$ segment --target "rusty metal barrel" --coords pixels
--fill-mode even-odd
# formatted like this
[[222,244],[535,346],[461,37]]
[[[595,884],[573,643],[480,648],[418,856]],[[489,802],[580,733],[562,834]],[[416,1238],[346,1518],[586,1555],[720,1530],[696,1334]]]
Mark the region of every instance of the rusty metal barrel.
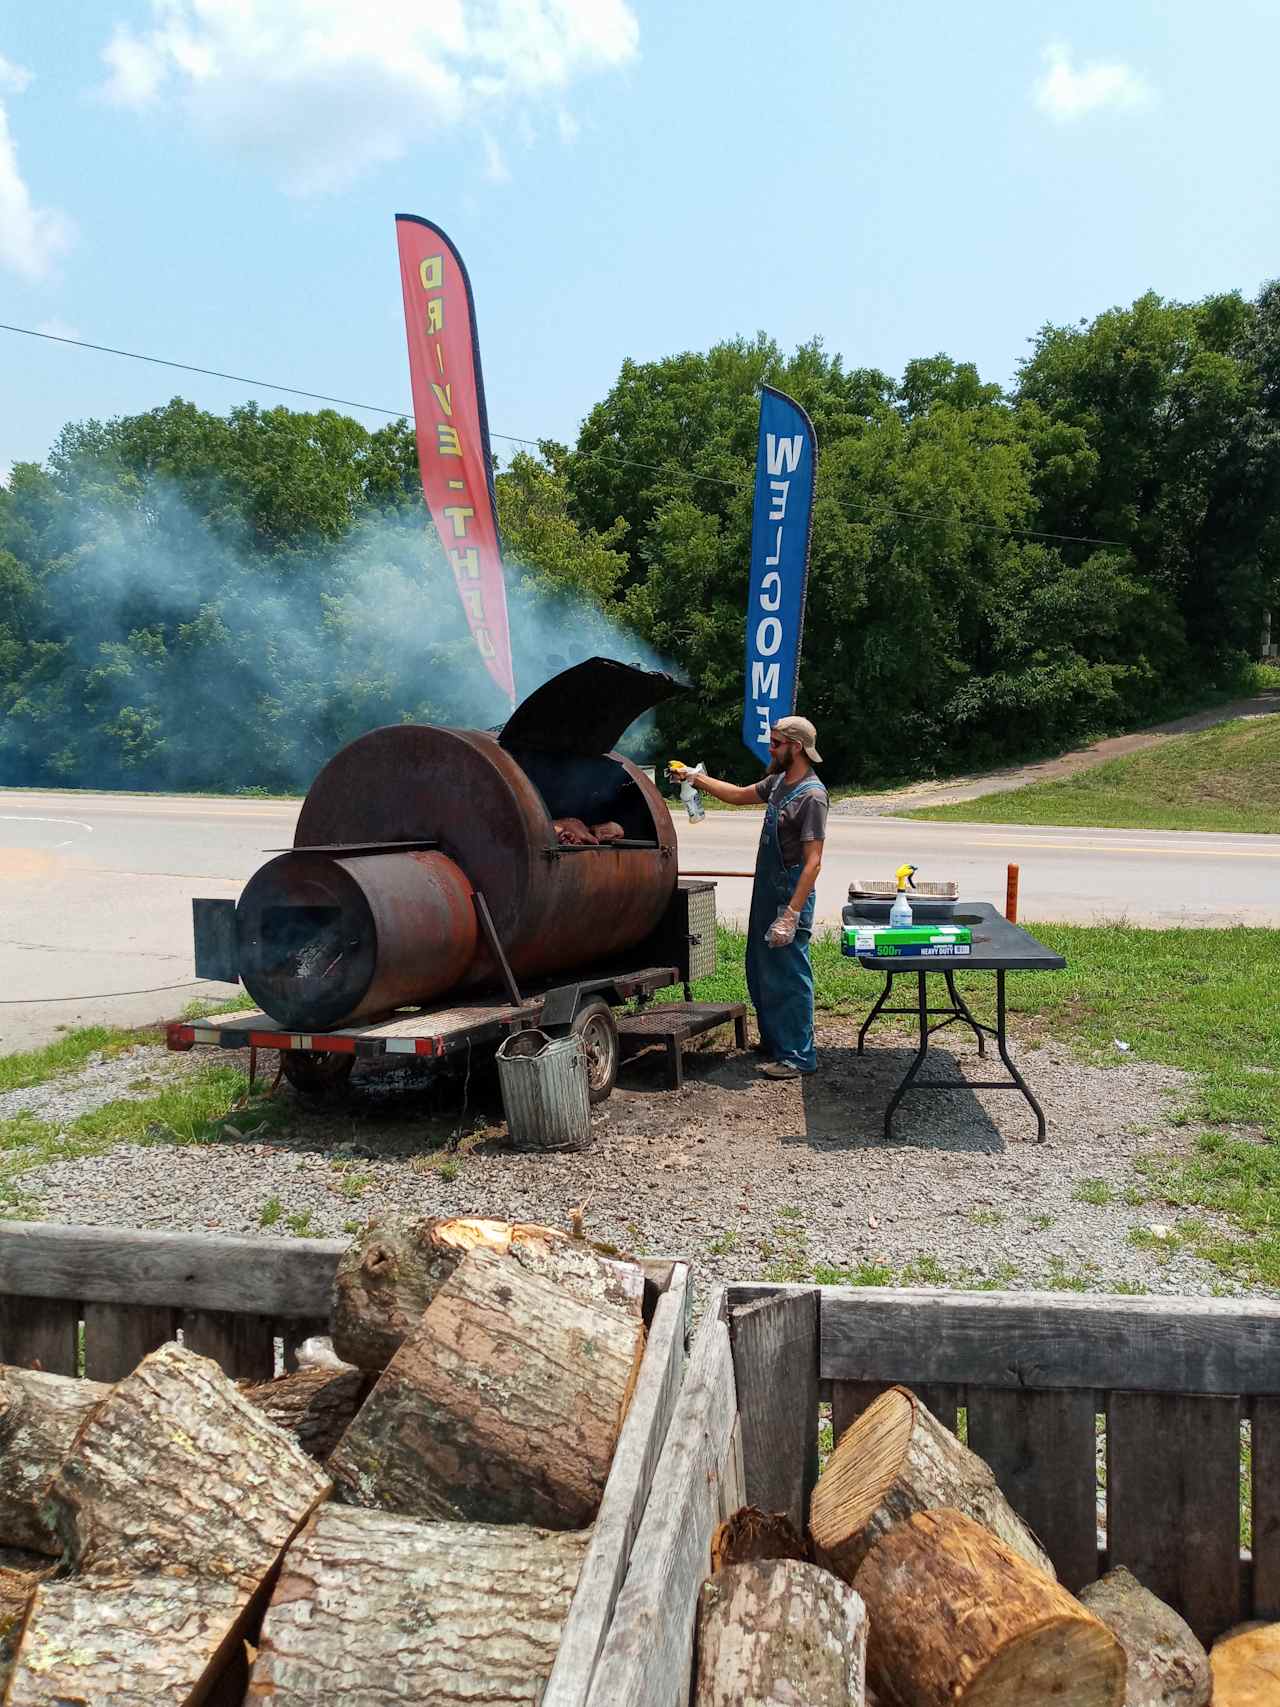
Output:
[[[498,985],[501,971],[477,923],[474,894],[484,895],[500,945],[517,980],[602,964],[639,944],[659,926],[677,883],[676,835],[666,804],[644,772],[609,748],[607,740],[675,684],[669,678],[606,660],[590,660],[543,687],[516,712],[499,737],[480,731],[429,725],[396,725],[368,732],[338,752],[319,772],[298,815],[294,851],[276,858],[250,881],[237,906],[237,938],[244,986],[267,1013],[298,1030],[318,1029],[462,990]],[[623,840],[595,847],[561,847],[553,824],[563,815],[619,824]]]

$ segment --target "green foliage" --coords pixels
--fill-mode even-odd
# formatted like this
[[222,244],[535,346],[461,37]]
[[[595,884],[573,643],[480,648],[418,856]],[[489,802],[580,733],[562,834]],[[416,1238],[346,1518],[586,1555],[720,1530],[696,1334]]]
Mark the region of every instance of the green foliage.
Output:
[[[1042,328],[1011,395],[943,353],[908,362],[900,381],[829,355],[817,338],[786,356],[765,333],[623,368],[570,449],[550,442],[515,457],[495,481],[507,557],[516,681],[526,687],[591,651],[669,661],[697,690],[659,712],[661,739],[739,776],[744,622],[760,383],[791,393],[814,419],[820,447],[800,707],[819,724],[828,781],[865,786],[1040,753],[1202,701],[1229,687],[1257,642],[1263,608],[1280,608],[1280,283],[1248,302],[1234,292],[1183,305],[1150,294],[1080,325]],[[428,719],[492,726],[505,711],[471,644],[449,568],[422,504],[412,429],[402,420],[372,433],[338,412],[238,407],[218,417],[180,399],[139,416],[67,425],[44,466],[18,465],[0,496],[0,783],[288,792],[303,789],[336,748],[377,724]]]

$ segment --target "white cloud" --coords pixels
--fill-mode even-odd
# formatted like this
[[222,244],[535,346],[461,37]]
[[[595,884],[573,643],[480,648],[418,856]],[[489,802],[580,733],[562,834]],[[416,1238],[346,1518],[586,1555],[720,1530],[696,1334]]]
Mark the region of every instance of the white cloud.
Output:
[[1150,86],[1141,75],[1123,63],[1095,62],[1076,68],[1070,47],[1055,41],[1043,53],[1049,69],[1035,82],[1034,93],[1037,106],[1057,121],[1067,122],[1103,108],[1131,109],[1147,105],[1154,98]]
[[[176,101],[188,122],[209,141],[250,154],[294,193],[342,189],[375,165],[400,158],[416,145],[428,149],[442,130],[558,98],[580,76],[625,64],[638,49],[638,24],[627,0],[373,0],[151,0],[151,24],[140,31],[120,24],[104,52],[107,98],[135,110]],[[494,176],[493,156],[483,144],[487,175]]]
[[80,328],[56,317],[38,320],[35,330],[51,337],[79,340],[81,336]]
[[[9,127],[6,105],[0,100],[0,265],[28,280],[37,281],[47,276],[58,256],[69,248],[75,236],[72,224],[59,210],[36,207],[19,169],[17,148]],[[21,94],[31,82],[31,73],[0,56],[0,93]]]
[[567,145],[571,144],[576,141],[579,135],[580,128],[577,121],[570,112],[562,108],[557,113],[558,130],[561,141]]

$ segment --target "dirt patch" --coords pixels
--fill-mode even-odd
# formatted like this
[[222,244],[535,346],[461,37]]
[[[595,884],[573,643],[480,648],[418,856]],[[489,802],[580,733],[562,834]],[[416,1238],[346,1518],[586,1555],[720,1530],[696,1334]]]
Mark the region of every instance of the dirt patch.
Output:
[[630,1063],[617,1092],[596,1111],[592,1147],[582,1154],[525,1155],[507,1148],[493,1077],[425,1082],[409,1071],[358,1078],[341,1106],[305,1108],[285,1085],[277,1093],[286,1117],[278,1131],[253,1130],[244,1115],[231,1115],[217,1141],[184,1147],[122,1145],[105,1154],[33,1169],[18,1182],[51,1220],[226,1232],[339,1236],[375,1213],[483,1214],[565,1223],[570,1207],[585,1203],[588,1232],[638,1254],[687,1256],[706,1278],[841,1278],[827,1271],[879,1271],[880,1280],[1105,1289],[1121,1284],[1168,1292],[1207,1292],[1221,1283],[1216,1270],[1188,1255],[1134,1248],[1128,1231],[1176,1219],[1172,1210],[1142,1201],[1134,1159],[1148,1150],[1184,1150],[1194,1135],[1172,1118],[1189,1084],[1178,1071],[1124,1059],[1112,1067],[1081,1063],[1060,1045],[1024,1039],[1013,1048],[1048,1117],[1048,1143],[1036,1145],[1033,1113],[1017,1093],[964,1089],[964,1079],[996,1077],[968,1039],[931,1049],[927,1071],[958,1088],[909,1095],[885,1139],[884,1109],[914,1053],[906,1037],[884,1029],[857,1056],[855,1020],[825,1019],[819,1027],[820,1071],[801,1081],[775,1082],[758,1075],[755,1058],[711,1044],[688,1054],[685,1090],[666,1092],[658,1056]]

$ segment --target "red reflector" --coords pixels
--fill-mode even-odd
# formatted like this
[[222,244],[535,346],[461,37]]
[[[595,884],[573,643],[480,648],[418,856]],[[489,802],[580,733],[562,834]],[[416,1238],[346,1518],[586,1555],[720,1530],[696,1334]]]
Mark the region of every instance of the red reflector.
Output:
[[191,1026],[174,1022],[166,1025],[166,1045],[171,1051],[185,1052],[191,1050],[194,1045],[194,1032]]

